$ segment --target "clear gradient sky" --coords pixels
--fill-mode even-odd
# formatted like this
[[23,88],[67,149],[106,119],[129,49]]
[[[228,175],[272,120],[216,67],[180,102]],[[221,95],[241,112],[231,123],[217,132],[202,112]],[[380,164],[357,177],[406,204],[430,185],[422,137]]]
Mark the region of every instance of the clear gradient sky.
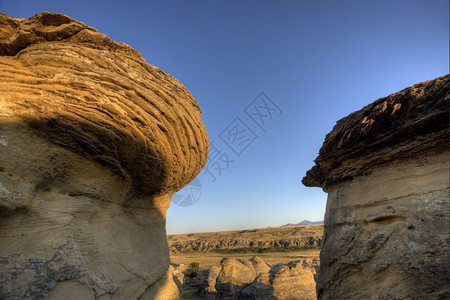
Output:
[[[296,223],[304,219],[323,220],[327,195],[318,188],[306,188],[300,182],[306,171],[311,168],[325,137],[337,120],[382,97],[422,81],[435,78],[449,73],[449,0],[393,0],[255,1],[236,0],[228,1],[194,0],[144,1],[100,1],[0,0],[0,12],[16,17],[27,18],[41,11],[60,12],[96,28],[116,41],[126,43],[139,50],[148,62],[168,72],[182,82],[196,98],[203,111],[203,119],[211,140],[222,153],[209,165],[217,180],[204,171],[198,177],[201,187],[201,195],[192,206],[182,207],[172,203],[167,215],[167,232],[174,233],[227,230],[277,226],[288,223]],[[178,193],[178,200],[189,200],[190,187]],[[264,109],[261,97],[252,102],[263,91],[271,100],[265,99],[268,109]],[[262,119],[253,114],[258,106]],[[232,133],[245,132],[233,137]],[[226,167],[226,159],[232,162]]]

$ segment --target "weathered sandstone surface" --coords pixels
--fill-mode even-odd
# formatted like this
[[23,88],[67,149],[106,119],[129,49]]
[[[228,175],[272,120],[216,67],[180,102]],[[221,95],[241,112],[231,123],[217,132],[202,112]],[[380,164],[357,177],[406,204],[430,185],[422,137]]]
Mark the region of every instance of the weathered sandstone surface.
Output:
[[[311,300],[316,299],[316,290],[315,276],[318,265],[317,260],[308,259],[271,266],[265,263],[261,258],[255,257],[245,261],[231,257],[222,259],[220,267],[214,265],[210,268],[199,270],[193,278],[185,276],[180,291],[185,299],[227,299],[276,299],[280,300],[297,299]],[[186,266],[181,265],[173,271],[174,280],[178,281],[180,270],[185,270]]]
[[169,273],[169,251],[166,239],[165,217],[172,195],[195,177],[207,161],[208,140],[197,102],[182,84],[165,72],[148,64],[137,51],[124,44],[114,42],[94,29],[61,14],[43,13],[27,19],[16,19],[0,13],[0,299],[171,299],[177,297],[178,291]]
[[239,287],[234,294],[232,299],[259,299],[263,300],[267,299],[276,300],[289,300],[293,299],[300,300],[310,300],[317,299],[316,294],[316,283],[314,279],[314,275],[317,271],[311,261],[304,260],[291,262],[287,264],[279,264],[274,266],[267,272],[261,272],[254,280],[251,284],[246,284]]
[[325,221],[325,231],[317,289],[319,299],[444,299],[450,294],[449,237],[449,119],[450,77],[449,75],[421,83],[386,97],[382,98],[339,121],[327,136],[313,167],[302,181],[305,185],[322,187],[328,194]]
[[221,263],[221,269],[216,279],[215,288],[219,297],[229,297],[233,295],[237,287],[241,286],[241,285],[246,283],[250,283],[254,280],[257,275],[254,268],[253,269],[253,264],[250,260],[246,261],[241,261],[235,258],[228,257],[230,258],[224,258]]

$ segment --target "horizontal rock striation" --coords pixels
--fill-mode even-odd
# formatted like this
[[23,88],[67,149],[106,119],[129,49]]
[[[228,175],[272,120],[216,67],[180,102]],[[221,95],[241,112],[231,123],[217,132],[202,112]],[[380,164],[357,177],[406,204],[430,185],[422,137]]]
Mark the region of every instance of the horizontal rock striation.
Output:
[[206,161],[208,142],[207,135],[201,119],[199,106],[186,88],[169,74],[148,64],[137,51],[127,45],[115,42],[93,29],[62,14],[41,13],[27,20],[16,19],[3,15],[1,19],[0,52],[2,60],[2,97],[0,101],[1,114],[4,118],[17,116],[37,134],[59,146],[109,167],[123,177],[129,176],[137,191],[149,194],[165,193],[177,191],[198,174],[203,165],[198,161]]
[[147,63],[138,52],[127,45],[116,42],[84,24],[64,15],[44,12],[27,19],[16,19],[0,13],[0,270],[0,299],[60,299],[66,297],[74,299],[145,299],[177,297],[167,273],[169,258],[165,229],[165,217],[172,195],[195,178],[207,161],[208,139],[201,117],[201,111],[195,99],[183,85],[167,73]]
[[436,79],[420,83],[397,93],[379,99],[360,110],[338,121],[333,129],[327,136],[312,169],[308,171],[302,181],[305,186],[319,186],[325,189],[335,184],[349,180],[354,177],[370,173],[372,168],[394,160],[406,159],[414,155],[421,155],[425,152],[448,148],[448,133],[449,121],[448,117],[449,93],[449,76],[444,76]]
[[450,293],[448,283],[450,279],[449,250],[449,122],[450,75],[420,83],[399,92],[378,100],[340,120],[327,136],[313,167],[302,180],[305,185],[322,187],[328,194],[325,221],[324,243],[321,252],[321,264],[318,278],[317,293],[319,299],[445,299]]

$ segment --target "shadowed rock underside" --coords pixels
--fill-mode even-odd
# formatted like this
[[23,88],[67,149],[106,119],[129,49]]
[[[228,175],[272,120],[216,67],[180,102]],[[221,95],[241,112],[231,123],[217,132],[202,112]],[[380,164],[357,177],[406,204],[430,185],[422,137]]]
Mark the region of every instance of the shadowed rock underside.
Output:
[[401,91],[379,99],[360,110],[338,121],[331,132],[327,135],[315,161],[315,166],[308,172],[301,182],[307,186],[317,186],[326,189],[334,184],[348,180],[356,176],[369,173],[372,167],[397,159],[406,158],[425,151],[436,149],[447,149],[449,138],[448,132],[449,124],[448,110],[450,95],[449,97],[450,76],[447,75],[412,86]]

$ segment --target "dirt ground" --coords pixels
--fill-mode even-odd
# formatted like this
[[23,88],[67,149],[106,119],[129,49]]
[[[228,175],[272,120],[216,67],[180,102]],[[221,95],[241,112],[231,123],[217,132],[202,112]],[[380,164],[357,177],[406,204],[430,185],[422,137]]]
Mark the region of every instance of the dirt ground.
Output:
[[229,254],[207,253],[171,254],[171,263],[178,264],[184,264],[186,265],[190,263],[195,262],[199,263],[199,268],[208,268],[215,265],[218,266],[220,265],[220,261],[225,257],[234,257],[239,258],[243,260],[247,260],[255,256],[260,258],[270,265],[274,265],[280,263],[287,263],[291,261],[294,261],[307,258],[315,259],[319,259],[320,250],[304,250],[296,252],[281,252],[258,254],[251,253],[247,254]]

